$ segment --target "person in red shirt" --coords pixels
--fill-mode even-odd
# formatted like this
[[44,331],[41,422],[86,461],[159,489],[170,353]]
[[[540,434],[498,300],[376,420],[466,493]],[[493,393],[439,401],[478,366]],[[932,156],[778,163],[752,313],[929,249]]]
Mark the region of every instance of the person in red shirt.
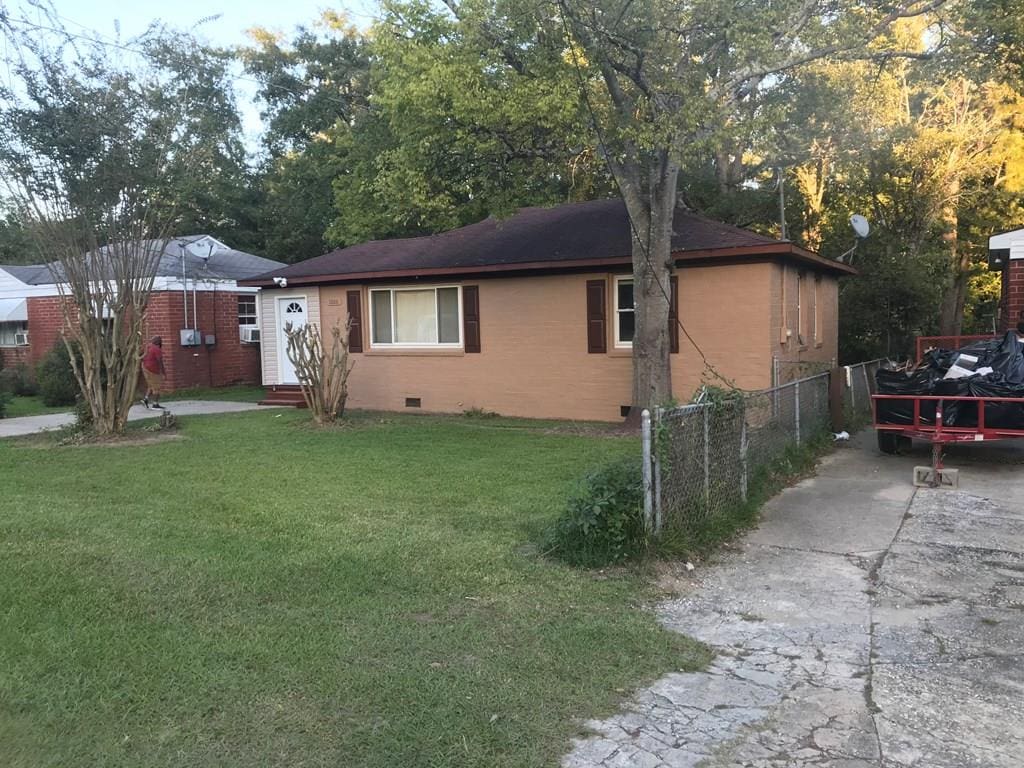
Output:
[[146,408],[150,408],[152,399],[152,408],[163,409],[159,402],[160,392],[163,383],[165,372],[162,347],[162,337],[154,336],[147,348],[142,360],[142,371],[146,382],[147,390],[142,402]]

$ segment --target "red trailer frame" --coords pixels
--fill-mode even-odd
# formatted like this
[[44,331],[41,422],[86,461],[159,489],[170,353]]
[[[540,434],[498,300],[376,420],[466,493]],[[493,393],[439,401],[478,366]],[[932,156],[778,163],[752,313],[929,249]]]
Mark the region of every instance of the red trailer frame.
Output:
[[[879,435],[880,447],[883,442],[882,434],[892,434],[897,438],[928,440],[932,446],[931,479],[923,483],[934,487],[941,484],[943,469],[942,452],[945,445],[951,443],[992,441],[1024,438],[1024,430],[987,427],[985,416],[985,405],[992,403],[1016,403],[1024,405],[1024,398],[951,396],[921,395],[886,395],[872,394],[873,425]],[[978,404],[978,424],[972,427],[943,425],[943,403],[960,401]],[[878,402],[882,400],[901,400],[913,402],[913,420],[911,424],[880,423],[878,419]],[[921,417],[921,403],[931,401],[936,403],[934,424],[923,423]],[[915,469],[915,481],[920,474]]]

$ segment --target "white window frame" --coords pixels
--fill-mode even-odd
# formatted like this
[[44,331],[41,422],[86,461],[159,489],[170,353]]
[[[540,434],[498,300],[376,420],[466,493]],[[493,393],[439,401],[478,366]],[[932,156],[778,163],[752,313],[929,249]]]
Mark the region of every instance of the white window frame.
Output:
[[[236,310],[240,310],[240,299],[244,299],[253,301],[253,312],[251,315],[247,313],[243,316],[240,311],[236,311],[239,327],[259,326],[259,302],[256,294],[236,294]],[[242,323],[241,321],[243,317],[252,319],[252,322]]]
[[[464,312],[462,286],[458,284],[444,284],[442,285],[407,285],[370,288],[368,297],[369,313],[370,348],[377,349],[462,349],[464,344]],[[394,339],[397,326],[396,321],[396,303],[394,294],[399,292],[433,290],[435,298],[435,323],[439,316],[437,290],[454,288],[457,292],[459,342],[377,342],[374,338],[375,323],[373,293],[390,293],[391,325],[392,339]]]
[[619,285],[624,282],[634,283],[634,279],[631,275],[615,276],[613,288],[614,290],[613,300],[614,320],[614,328],[613,347],[623,349],[631,349],[633,345],[633,341],[620,341],[620,312],[625,311],[632,312],[634,316],[634,329],[635,327],[635,309],[636,299],[634,286],[634,305],[632,309],[626,310],[620,310],[619,305]]

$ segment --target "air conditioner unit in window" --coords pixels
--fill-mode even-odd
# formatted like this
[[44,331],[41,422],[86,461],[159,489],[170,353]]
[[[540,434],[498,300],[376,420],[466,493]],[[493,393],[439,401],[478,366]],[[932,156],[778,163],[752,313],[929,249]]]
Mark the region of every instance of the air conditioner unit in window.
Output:
[[15,345],[20,346],[29,346],[29,333],[26,329],[21,331],[15,331]]
[[239,328],[240,338],[243,343],[260,343],[260,329],[256,326],[240,326]]

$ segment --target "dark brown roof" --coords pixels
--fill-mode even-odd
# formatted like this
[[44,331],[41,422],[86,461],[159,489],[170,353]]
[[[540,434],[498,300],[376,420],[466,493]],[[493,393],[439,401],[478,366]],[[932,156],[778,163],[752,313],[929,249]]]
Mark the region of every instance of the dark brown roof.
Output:
[[[371,241],[334,251],[245,281],[249,284],[270,285],[273,277],[284,277],[299,284],[394,277],[560,269],[606,263],[628,263],[631,246],[630,227],[624,203],[619,198],[547,207],[524,208],[505,219],[490,218],[472,225],[434,235],[412,238]],[[673,252],[683,261],[699,258],[740,258],[755,255],[788,255],[830,271],[852,273],[852,268],[823,258],[787,243],[678,209],[674,219]]]

